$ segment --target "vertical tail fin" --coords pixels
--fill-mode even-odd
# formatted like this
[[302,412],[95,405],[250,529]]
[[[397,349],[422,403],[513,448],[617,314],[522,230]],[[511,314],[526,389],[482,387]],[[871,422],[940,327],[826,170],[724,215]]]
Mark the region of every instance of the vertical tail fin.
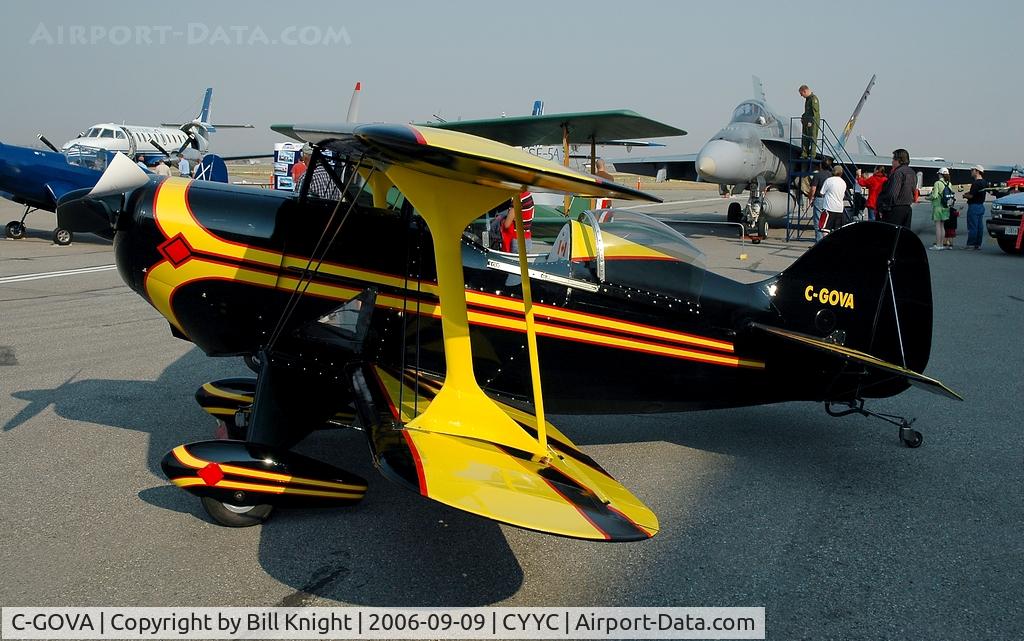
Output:
[[206,89],[200,113],[197,117],[197,120],[202,123],[210,123],[210,113],[212,98],[213,88],[210,87]]
[[346,122],[352,123],[357,121],[358,118],[359,104],[361,93],[361,82],[357,81],[352,94],[346,118]]
[[[810,336],[820,341],[831,342],[915,372],[923,372],[929,360],[932,331],[932,297],[928,259],[921,240],[907,229],[884,223],[854,223],[843,227],[830,234],[779,275],[774,283],[774,304],[782,316],[781,329]],[[882,397],[903,391],[909,383],[902,377],[894,378],[887,372],[872,378],[856,379],[850,383],[860,388],[860,397]]]
[[866,88],[856,106],[842,133],[839,138],[838,143],[840,148],[845,149],[845,143],[849,136],[852,132],[860,112],[865,103],[876,80],[876,75],[873,74]]
[[540,116],[544,114],[544,102],[541,100],[535,100],[533,104],[532,116]]
[[858,145],[858,149],[861,154],[872,155],[878,155],[870,144],[868,140],[863,136],[857,135]]
[[764,86],[761,78],[755,75],[752,75],[753,98],[764,103],[766,100]]

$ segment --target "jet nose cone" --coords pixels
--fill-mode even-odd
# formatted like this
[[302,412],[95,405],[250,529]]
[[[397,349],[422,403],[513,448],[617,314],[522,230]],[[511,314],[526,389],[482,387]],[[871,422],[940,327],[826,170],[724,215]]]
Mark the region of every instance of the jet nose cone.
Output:
[[709,141],[699,151],[696,164],[700,177],[705,180],[725,184],[733,184],[745,182],[744,171],[743,153],[741,147],[733,142],[718,139]]
[[716,172],[716,164],[714,158],[709,155],[699,155],[698,160],[698,172],[704,177],[709,178],[714,176]]

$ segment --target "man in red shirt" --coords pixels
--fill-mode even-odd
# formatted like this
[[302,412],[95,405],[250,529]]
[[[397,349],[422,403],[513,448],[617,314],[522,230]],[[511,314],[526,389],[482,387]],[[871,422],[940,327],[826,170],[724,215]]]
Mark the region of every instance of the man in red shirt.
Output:
[[[502,251],[509,252],[518,252],[518,246],[516,242],[515,217],[514,210],[509,202],[509,209],[501,223]],[[520,194],[522,205],[522,211],[524,234],[527,244],[527,252],[531,245],[530,241],[532,237],[531,226],[534,215],[534,204],[531,192],[525,191]]]
[[860,186],[868,189],[868,196],[866,204],[867,215],[869,220],[876,220],[877,200],[883,186],[887,180],[886,169],[881,166],[876,166],[873,174],[866,178],[862,177],[862,171],[858,168],[856,173],[857,181]]
[[298,161],[293,166],[291,170],[291,175],[293,180],[294,190],[298,191],[300,187],[302,179],[307,169],[307,156],[305,152],[302,152]]

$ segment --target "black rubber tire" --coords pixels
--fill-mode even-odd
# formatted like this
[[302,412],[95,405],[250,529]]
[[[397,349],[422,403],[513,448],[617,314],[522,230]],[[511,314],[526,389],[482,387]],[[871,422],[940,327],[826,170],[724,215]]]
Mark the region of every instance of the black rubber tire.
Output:
[[733,202],[729,204],[727,215],[727,222],[732,223],[741,223],[743,215],[742,208],[740,202]]
[[915,430],[909,430],[909,436],[905,436],[901,430],[900,438],[901,442],[907,447],[913,449],[920,447],[923,442],[923,435],[919,432]]
[[762,215],[758,219],[755,230],[758,236],[762,239],[766,239],[768,235],[768,222],[766,217]]
[[273,510],[273,506],[266,504],[260,504],[253,506],[244,512],[233,511],[226,504],[209,497],[201,497],[203,507],[213,520],[219,524],[228,527],[249,527],[261,524],[268,519]]
[[24,237],[25,233],[25,225],[19,221],[10,221],[5,228],[5,237],[13,239],[20,239]]
[[71,244],[73,240],[73,233],[69,230],[62,228],[56,228],[53,233],[53,239],[54,243],[60,246],[66,246]]
[[1024,243],[1022,243],[1022,250],[1016,250],[1016,238],[1000,236],[997,238],[997,242],[1001,250],[1010,255],[1019,255],[1024,254]]
[[242,357],[245,364],[249,369],[255,373],[259,374],[261,368],[259,358],[254,354],[248,354]]

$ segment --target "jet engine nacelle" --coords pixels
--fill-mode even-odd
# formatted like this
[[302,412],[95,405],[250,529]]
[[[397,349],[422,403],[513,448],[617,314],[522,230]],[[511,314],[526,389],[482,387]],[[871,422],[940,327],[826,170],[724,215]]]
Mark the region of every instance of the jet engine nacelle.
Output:
[[796,211],[797,205],[795,198],[789,193],[777,191],[770,191],[765,193],[763,198],[762,213],[770,220],[777,220],[786,216],[787,210],[787,201],[790,201],[789,210]]

